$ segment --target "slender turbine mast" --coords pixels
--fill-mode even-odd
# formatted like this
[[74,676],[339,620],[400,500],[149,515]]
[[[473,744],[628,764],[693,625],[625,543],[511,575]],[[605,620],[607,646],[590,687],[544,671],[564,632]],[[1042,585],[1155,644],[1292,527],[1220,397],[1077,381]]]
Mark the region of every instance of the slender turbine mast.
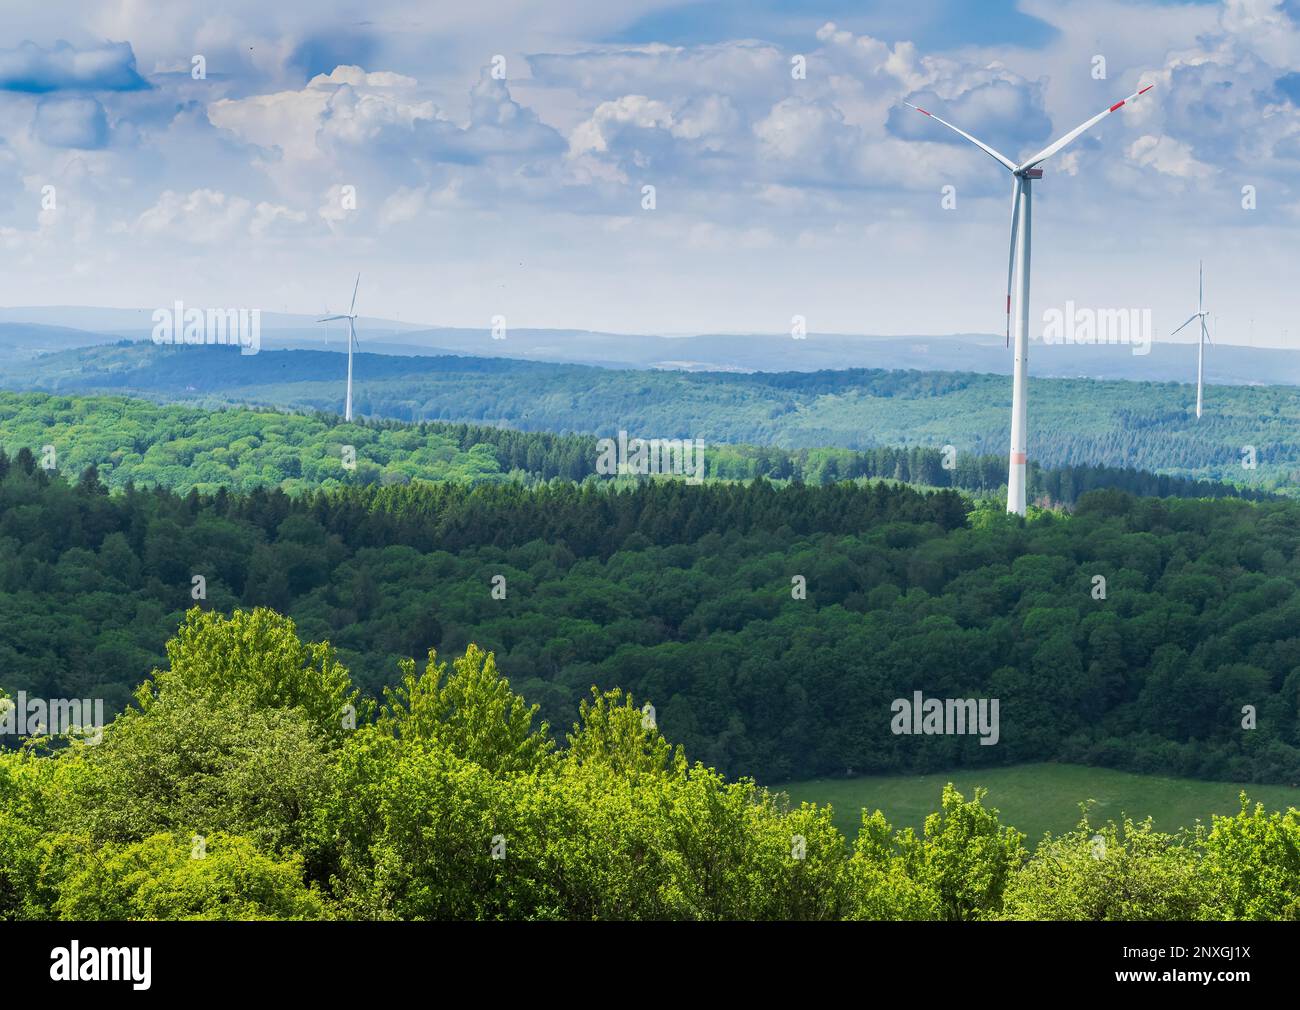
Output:
[[360,280],[358,273],[348,314],[329,316],[322,318],[317,322],[326,322],[346,319],[348,323],[348,347],[347,380],[345,410],[345,421],[353,420],[352,401],[353,377],[353,352],[354,346],[359,347],[355,331],[355,303]]
[[1011,233],[1006,304],[1008,345],[1011,337],[1011,293],[1013,274],[1018,286],[1018,308],[1015,331],[1015,351],[1009,463],[1007,512],[1026,515],[1027,425],[1027,375],[1032,209],[1032,181],[1042,177],[1042,169],[1037,167],[1107,116],[1148,91],[1153,85],[1148,85],[1085,122],[1019,165],[981,141],[935,115],[910,103],[905,104],[953,131],[995,159],[1013,175]]
[[1171,333],[1171,337],[1191,323],[1199,320],[1200,330],[1200,337],[1198,345],[1196,415],[1198,419],[1202,416],[1203,394],[1203,359],[1206,340],[1210,338],[1207,323],[1208,311],[1204,309],[1203,298],[1204,291],[1203,278],[1203,260],[1198,266],[1198,311]]

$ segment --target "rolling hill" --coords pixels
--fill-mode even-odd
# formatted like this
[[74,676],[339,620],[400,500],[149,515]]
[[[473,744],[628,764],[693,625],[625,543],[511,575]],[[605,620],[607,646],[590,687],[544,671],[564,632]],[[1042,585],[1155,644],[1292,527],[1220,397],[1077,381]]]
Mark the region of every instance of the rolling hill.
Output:
[[[1010,386],[1002,376],[962,372],[855,369],[831,372],[725,373],[616,369],[502,359],[361,354],[356,363],[359,414],[406,421],[452,421],[539,431],[678,438],[802,449],[833,447],[864,450],[882,446],[953,447],[961,454],[996,456],[1006,452]],[[1193,417],[1194,388],[1183,384],[1042,378],[1031,389],[1030,458],[1046,466],[1101,465],[1213,480],[1290,493],[1300,466],[1300,395],[1293,386],[1211,386],[1204,419]],[[243,404],[338,413],[345,365],[341,354],[318,351],[268,351],[245,357],[221,348],[156,347],[147,343],[65,351],[3,365],[0,380],[7,388],[72,393],[112,392],[204,406]]]

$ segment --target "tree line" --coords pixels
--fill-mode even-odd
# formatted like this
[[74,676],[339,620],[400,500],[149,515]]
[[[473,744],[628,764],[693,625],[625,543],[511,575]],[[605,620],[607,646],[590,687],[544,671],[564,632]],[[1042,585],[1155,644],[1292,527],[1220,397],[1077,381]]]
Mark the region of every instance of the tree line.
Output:
[[[209,409],[114,397],[0,393],[0,448],[13,456],[23,448],[39,455],[41,464],[76,475],[92,464],[109,488],[157,486],[181,492],[278,488],[292,495],[315,489],[427,481],[469,484],[534,484],[560,479],[576,482],[608,481],[597,472],[597,439],[590,435],[527,431],[509,427],[447,422],[408,422],[380,419],[345,423],[335,414],[300,415],[272,409]],[[749,481],[755,478],[820,485],[850,480],[883,479],[990,495],[1004,492],[1006,476],[1006,454],[975,455],[938,446],[884,446],[861,450],[822,447],[801,449],[715,444],[703,453],[706,480]],[[1264,491],[1220,482],[1082,463],[1049,470],[1031,462],[1029,495],[1045,503],[1071,505],[1086,491],[1107,486],[1150,496],[1265,498]]]

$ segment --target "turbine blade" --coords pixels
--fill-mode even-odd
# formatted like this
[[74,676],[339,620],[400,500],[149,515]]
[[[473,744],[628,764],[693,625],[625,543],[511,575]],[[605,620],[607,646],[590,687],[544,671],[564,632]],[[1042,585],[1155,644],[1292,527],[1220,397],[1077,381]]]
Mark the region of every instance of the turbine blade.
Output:
[[335,315],[333,316],[328,316],[317,320],[317,322],[326,322],[351,318],[345,315]]
[[1193,321],[1200,317],[1200,313],[1197,313],[1188,318],[1186,321],[1173,331],[1172,331],[1170,335],[1174,335]]
[[351,304],[349,310],[350,315],[355,313],[355,303],[357,294],[357,290],[359,287],[359,280],[360,274],[358,273],[354,286],[354,290]]
[[1100,121],[1151,89],[1155,85],[1147,85],[1128,97],[1121,100],[1077,127],[1020,165],[1016,170],[1021,171],[1034,167],[1052,156]]
[[902,103],[933,119],[961,136],[979,148],[999,162],[1010,171],[1015,171],[1016,166],[1010,159],[986,144],[950,123],[919,107],[905,101]]
[[1012,199],[1012,216],[1010,236],[1010,245],[1006,294],[1006,336],[1008,348],[1011,328],[1011,295],[1016,254],[1016,245],[1018,236],[1019,210],[1023,182],[1019,176],[1014,176]]
[[1203,293],[1204,289],[1203,280],[1203,261],[1198,262],[1198,310],[1203,310]]

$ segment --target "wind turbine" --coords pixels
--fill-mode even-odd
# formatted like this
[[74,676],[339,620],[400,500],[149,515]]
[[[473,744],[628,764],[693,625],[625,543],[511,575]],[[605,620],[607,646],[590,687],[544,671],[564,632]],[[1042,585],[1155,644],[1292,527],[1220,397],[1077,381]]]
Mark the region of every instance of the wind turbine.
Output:
[[1011,333],[1011,290],[1013,272],[1019,282],[1009,462],[1007,511],[1022,516],[1026,515],[1028,317],[1030,284],[1032,181],[1042,178],[1043,172],[1038,166],[1104,118],[1141,96],[1154,85],[1148,85],[1088,120],[1019,165],[966,132],[925,110],[908,102],[903,103],[958,134],[996,160],[1013,175],[1011,233],[1006,306],[1008,346]]
[[1209,314],[1204,308],[1203,301],[1203,261],[1198,264],[1198,311],[1171,333],[1171,337],[1194,321],[1200,320],[1200,339],[1198,345],[1196,414],[1198,420],[1202,415],[1203,389],[1203,359],[1205,343],[1210,337],[1206,319]]
[[353,417],[352,408],[353,366],[353,351],[354,345],[359,347],[355,331],[355,304],[359,282],[359,273],[358,273],[348,314],[329,316],[322,318],[317,322],[326,322],[346,319],[348,323],[348,353],[347,384],[345,410],[345,421],[351,421]]

